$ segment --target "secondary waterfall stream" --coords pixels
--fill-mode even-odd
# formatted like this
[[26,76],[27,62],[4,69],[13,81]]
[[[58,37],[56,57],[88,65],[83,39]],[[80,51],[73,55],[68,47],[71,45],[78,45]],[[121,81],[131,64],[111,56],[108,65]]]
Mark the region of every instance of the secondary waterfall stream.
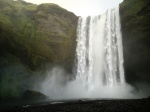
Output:
[[80,17],[78,21],[77,36],[76,60],[76,78],[81,80],[84,85],[88,88],[92,88],[96,85],[103,85],[112,86],[120,84],[122,84],[125,82],[123,64],[123,56],[122,43],[122,39],[120,21],[119,12],[119,8],[115,8],[115,9],[108,10],[105,14],[91,17],[92,16],[86,17]]

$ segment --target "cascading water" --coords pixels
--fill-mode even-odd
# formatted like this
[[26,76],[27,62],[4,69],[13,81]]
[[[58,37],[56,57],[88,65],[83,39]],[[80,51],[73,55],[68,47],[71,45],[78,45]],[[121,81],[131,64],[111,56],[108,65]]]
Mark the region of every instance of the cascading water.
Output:
[[61,70],[57,69],[52,70],[44,82],[42,86],[42,92],[49,96],[51,98],[57,99],[72,98],[134,98],[134,95],[132,94],[133,88],[125,82],[124,72],[123,65],[123,56],[122,39],[120,23],[119,11],[119,7],[114,9],[108,10],[105,14],[97,16],[80,17],[78,21],[77,36],[76,60],[75,72],[76,80],[66,81],[68,80],[66,76]]
[[87,88],[91,89],[95,86],[101,85],[106,86],[110,86],[110,87],[115,85],[124,84],[125,82],[123,66],[123,59],[122,42],[122,38],[120,26],[119,8],[115,8],[115,9],[108,10],[105,14],[97,16],[91,17],[92,16],[86,17],[80,17],[78,21],[77,36],[76,60],[76,78],[80,80],[81,80],[82,84],[86,86]]

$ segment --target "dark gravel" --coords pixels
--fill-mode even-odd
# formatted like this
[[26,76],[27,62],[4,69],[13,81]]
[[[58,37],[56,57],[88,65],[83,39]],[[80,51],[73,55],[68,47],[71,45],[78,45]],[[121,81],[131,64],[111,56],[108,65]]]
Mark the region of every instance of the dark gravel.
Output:
[[140,99],[136,100],[90,100],[84,101],[80,100],[76,101],[66,101],[63,103],[59,102],[53,103],[55,102],[48,102],[42,105],[37,104],[39,105],[25,106],[18,106],[6,108],[2,107],[0,108],[0,112],[150,112],[150,99]]

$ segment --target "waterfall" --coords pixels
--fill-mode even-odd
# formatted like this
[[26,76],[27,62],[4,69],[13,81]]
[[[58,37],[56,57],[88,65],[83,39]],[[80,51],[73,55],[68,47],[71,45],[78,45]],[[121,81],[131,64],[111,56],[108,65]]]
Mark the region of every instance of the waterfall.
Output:
[[66,73],[61,70],[60,68],[56,68],[51,71],[46,79],[42,85],[42,92],[51,98],[57,99],[80,98],[136,98],[140,96],[134,96],[134,89],[130,85],[126,83],[124,75],[123,62],[124,62],[123,57],[123,53],[122,38],[120,20],[119,11],[119,7],[114,9],[108,10],[104,14],[96,16],[79,17],[77,30],[77,38],[76,55],[74,73],[75,79],[68,81],[68,77],[66,77]]
[[109,10],[104,14],[96,16],[82,17],[80,17],[78,21],[77,36],[76,58],[76,79],[79,79],[83,85],[89,89],[91,89],[95,86],[101,85],[103,86],[107,86],[111,87],[116,85],[120,85],[125,83],[124,73],[123,64],[123,55],[122,38],[120,21],[119,12],[119,7],[114,9]]

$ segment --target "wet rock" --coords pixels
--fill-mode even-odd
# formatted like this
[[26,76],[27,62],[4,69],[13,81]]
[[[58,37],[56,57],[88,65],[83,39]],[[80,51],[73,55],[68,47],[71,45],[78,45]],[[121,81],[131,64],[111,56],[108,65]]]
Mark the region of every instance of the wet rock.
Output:
[[48,98],[47,96],[40,92],[36,91],[26,90],[23,95],[23,100],[44,100]]

